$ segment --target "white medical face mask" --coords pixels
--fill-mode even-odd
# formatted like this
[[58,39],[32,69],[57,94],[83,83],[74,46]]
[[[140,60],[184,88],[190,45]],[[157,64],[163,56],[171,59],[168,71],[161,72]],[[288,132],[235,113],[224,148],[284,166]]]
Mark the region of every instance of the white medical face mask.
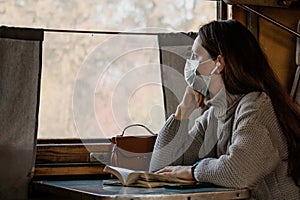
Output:
[[[195,60],[187,59],[184,70],[184,74],[187,84],[195,90],[201,93],[202,95],[207,96],[207,94],[211,79],[211,75],[214,74],[219,66],[220,65],[217,66],[211,71],[210,76],[201,75],[197,75],[196,71],[200,63],[198,60]],[[210,60],[206,60],[208,61],[212,61]],[[201,63],[207,62],[205,61]]]

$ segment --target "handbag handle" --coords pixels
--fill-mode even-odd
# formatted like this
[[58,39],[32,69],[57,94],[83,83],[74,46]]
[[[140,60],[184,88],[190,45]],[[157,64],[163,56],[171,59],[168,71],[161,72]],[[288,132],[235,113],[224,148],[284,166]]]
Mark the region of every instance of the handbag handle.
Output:
[[125,130],[131,127],[136,126],[140,126],[144,128],[150,133],[153,135],[157,135],[149,129],[149,128],[142,124],[137,124],[139,123],[135,124],[131,124],[127,126],[123,129],[122,134],[119,136],[124,136],[125,132]]

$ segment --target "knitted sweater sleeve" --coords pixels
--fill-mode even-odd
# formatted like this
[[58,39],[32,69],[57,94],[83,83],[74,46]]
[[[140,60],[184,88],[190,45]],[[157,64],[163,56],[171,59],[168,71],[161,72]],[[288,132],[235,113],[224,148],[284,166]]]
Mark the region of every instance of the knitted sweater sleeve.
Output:
[[204,134],[206,126],[206,121],[207,117],[204,112],[203,116],[199,117],[189,132],[188,128],[189,120],[181,120],[183,121],[176,120],[174,114],[170,116],[159,133],[154,148],[150,164],[149,171],[156,171],[166,166],[171,165],[191,165],[198,160],[199,150],[203,141]]
[[277,119],[273,116],[268,119],[263,119],[260,112],[264,112],[263,106],[255,109],[251,108],[251,106],[243,106],[236,115],[236,121],[232,135],[232,140],[227,154],[223,155],[218,158],[207,158],[202,160],[195,169],[194,175],[197,181],[214,183],[214,184],[226,187],[243,188],[247,187],[252,188],[268,174],[275,169],[280,160],[278,150],[274,146],[271,139],[269,130],[266,125],[267,121],[273,121]]

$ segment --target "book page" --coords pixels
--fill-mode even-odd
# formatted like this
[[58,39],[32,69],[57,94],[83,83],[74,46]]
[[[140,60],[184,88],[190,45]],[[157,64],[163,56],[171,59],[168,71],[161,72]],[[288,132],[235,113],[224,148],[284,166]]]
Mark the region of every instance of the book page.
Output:
[[139,185],[144,184],[147,182],[148,187],[156,187],[164,185],[166,183],[172,183],[189,184],[193,184],[196,182],[192,180],[188,180],[180,179],[178,178],[165,175],[157,174],[151,172],[143,171],[136,171],[124,168],[116,167],[107,165],[104,169],[104,173],[105,172],[111,173],[116,176],[124,186],[132,185],[136,184]]
[[140,174],[143,174],[144,172],[130,170],[130,169],[123,168],[112,166],[108,166],[108,165],[104,168],[104,172],[112,173],[113,175],[117,176],[120,181],[123,185],[127,185],[131,184],[137,180],[139,178]]
[[[136,187],[153,188],[157,187],[161,187],[165,186],[166,183],[164,182],[159,182],[161,181],[157,182],[148,181],[137,179],[139,180],[137,180],[133,183],[132,183],[127,186]],[[122,186],[122,184],[119,179],[109,179],[107,180],[103,180],[103,185],[116,186]]]
[[192,184],[196,181],[191,180],[187,180],[181,179],[178,178],[165,175],[158,174],[152,173],[149,172],[148,174],[147,172],[145,173],[140,175],[140,178],[147,181],[158,181],[172,183],[190,184]]

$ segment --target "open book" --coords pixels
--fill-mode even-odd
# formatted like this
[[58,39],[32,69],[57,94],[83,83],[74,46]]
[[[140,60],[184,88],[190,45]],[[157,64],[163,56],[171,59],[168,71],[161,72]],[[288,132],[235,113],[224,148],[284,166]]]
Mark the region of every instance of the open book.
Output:
[[[116,167],[107,165],[104,169],[104,172],[110,173],[114,175],[119,179],[120,183],[119,185],[127,186],[148,187],[146,188],[158,187],[162,187],[168,184],[172,183],[185,184],[189,185],[190,184],[194,184],[195,182],[196,181],[179,179],[177,178],[164,175],[157,174],[145,171],[136,171],[124,168]],[[117,185],[117,183],[109,180],[104,182],[104,184]]]

